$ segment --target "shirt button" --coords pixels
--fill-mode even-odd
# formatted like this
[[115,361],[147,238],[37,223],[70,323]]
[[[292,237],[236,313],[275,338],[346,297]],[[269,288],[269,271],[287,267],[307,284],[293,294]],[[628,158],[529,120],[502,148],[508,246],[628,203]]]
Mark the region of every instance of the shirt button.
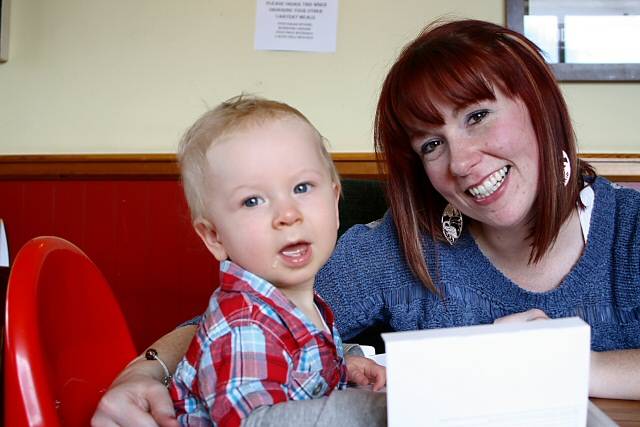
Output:
[[321,383],[318,383],[314,388],[312,393],[314,397],[318,397],[322,391],[323,387]]

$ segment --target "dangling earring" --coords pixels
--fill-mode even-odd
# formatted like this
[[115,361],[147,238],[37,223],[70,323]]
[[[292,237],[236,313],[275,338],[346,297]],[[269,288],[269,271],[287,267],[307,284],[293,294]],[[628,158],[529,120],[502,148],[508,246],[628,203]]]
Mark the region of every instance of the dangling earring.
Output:
[[453,245],[460,236],[463,228],[463,220],[461,212],[455,207],[449,203],[444,210],[441,217],[442,231],[449,244]]
[[566,187],[570,179],[571,175],[571,166],[567,153],[563,149],[562,153],[563,157],[563,170],[564,186]]

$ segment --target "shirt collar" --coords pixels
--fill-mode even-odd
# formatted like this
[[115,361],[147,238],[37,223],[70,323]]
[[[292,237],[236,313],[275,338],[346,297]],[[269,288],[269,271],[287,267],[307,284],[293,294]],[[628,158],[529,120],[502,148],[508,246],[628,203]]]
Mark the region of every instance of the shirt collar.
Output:
[[[221,289],[227,292],[242,292],[250,294],[266,302],[279,312],[283,310],[292,314],[303,322],[309,327],[315,327],[299,308],[288,299],[285,294],[272,284],[258,276],[246,270],[229,260],[220,261],[220,285]],[[314,291],[314,300],[325,320],[330,330],[334,332],[334,317],[332,311],[323,299]]]

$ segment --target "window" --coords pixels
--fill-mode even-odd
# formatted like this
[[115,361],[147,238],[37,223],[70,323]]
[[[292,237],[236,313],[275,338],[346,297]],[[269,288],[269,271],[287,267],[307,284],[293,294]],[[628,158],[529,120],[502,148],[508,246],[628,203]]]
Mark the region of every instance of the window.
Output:
[[605,80],[640,81],[640,35],[640,1],[634,0],[507,0],[507,26],[524,34],[541,48],[559,80],[564,81],[588,81]]

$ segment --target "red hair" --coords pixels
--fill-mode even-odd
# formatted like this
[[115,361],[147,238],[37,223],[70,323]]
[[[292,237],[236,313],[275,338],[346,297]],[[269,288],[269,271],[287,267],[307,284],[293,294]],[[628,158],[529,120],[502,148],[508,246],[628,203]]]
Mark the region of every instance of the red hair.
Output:
[[[532,244],[530,262],[538,262],[553,244],[561,226],[576,205],[583,184],[581,176],[595,174],[590,165],[578,159],[574,133],[566,105],[554,76],[535,45],[521,34],[501,26],[477,20],[463,20],[451,22],[437,22],[430,25],[414,40],[405,47],[384,80],[376,111],[374,134],[376,152],[388,176],[387,191],[391,209],[405,257],[413,273],[431,290],[436,290],[427,268],[420,236],[426,232],[436,239],[443,240],[440,224],[440,216],[447,202],[432,186],[424,170],[421,160],[411,147],[411,139],[426,126],[444,125],[443,117],[436,105],[448,104],[458,108],[483,100],[495,100],[494,86],[510,97],[522,100],[528,110],[538,143],[539,163],[541,167],[530,225]],[[562,153],[564,149],[573,168],[569,183],[564,187]]]

